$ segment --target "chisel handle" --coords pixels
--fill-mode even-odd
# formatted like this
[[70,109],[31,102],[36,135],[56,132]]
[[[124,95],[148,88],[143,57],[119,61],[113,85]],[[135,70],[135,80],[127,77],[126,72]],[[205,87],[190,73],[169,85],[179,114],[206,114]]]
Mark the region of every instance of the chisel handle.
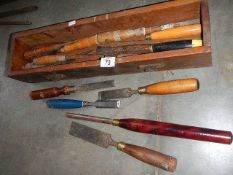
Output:
[[147,148],[129,144],[121,142],[120,141],[117,145],[117,149],[139,160],[144,162],[162,169],[167,171],[174,172],[176,168],[177,161],[176,158],[169,156],[153,150],[151,150]]
[[175,39],[195,38],[200,37],[202,32],[201,25],[199,24],[192,24],[194,25],[190,25],[179,27],[177,27],[160,31],[151,33],[146,35],[146,39],[150,40],[161,41]]
[[153,134],[158,135],[174,137],[190,139],[202,141],[206,141],[219,143],[226,144],[231,144],[232,142],[232,133],[229,131],[218,130],[205,128],[175,124],[162,122],[148,120],[138,119],[134,119],[131,118],[127,119],[114,119],[113,121],[113,125],[118,126],[122,128],[137,132]]
[[42,99],[47,98],[57,97],[61,95],[68,95],[73,92],[75,92],[75,90],[74,86],[65,86],[60,88],[56,87],[50,88],[38,90],[32,91],[30,94],[31,99],[34,100]]
[[80,100],[63,99],[51,99],[53,100],[49,100],[45,103],[48,105],[46,106],[50,108],[61,109],[68,109],[81,108],[85,106],[85,102]]
[[198,80],[194,78],[189,78],[191,79],[181,79],[168,81],[155,83],[147,86],[138,88],[138,93],[141,94],[161,95],[170,94],[183,93],[195,91],[199,89],[199,84]]

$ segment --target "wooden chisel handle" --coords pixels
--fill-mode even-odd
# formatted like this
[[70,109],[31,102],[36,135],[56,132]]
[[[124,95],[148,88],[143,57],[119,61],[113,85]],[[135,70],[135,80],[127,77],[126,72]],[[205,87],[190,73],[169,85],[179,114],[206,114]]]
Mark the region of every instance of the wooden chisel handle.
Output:
[[167,171],[174,172],[176,168],[177,163],[177,159],[173,157],[169,156],[153,150],[151,150],[147,148],[134,145],[121,142],[120,141],[117,145],[117,149],[139,160],[144,162],[162,169]]
[[194,78],[189,78],[191,79],[181,79],[168,81],[155,83],[156,84],[146,85],[148,86],[138,88],[138,93],[141,94],[161,95],[170,94],[183,93],[195,91],[199,89],[199,84],[198,80]]
[[206,141],[219,143],[226,144],[231,144],[232,142],[232,133],[229,131],[217,130],[213,129],[196,127],[192,126],[183,125],[168,123],[149,120],[137,119],[129,118],[127,119],[114,119],[113,121],[113,125],[118,126],[122,128],[137,132],[152,134],[166,136],[182,138],[197,140],[202,141]]
[[74,86],[65,86],[60,88],[56,87],[50,88],[38,90],[32,91],[30,94],[31,99],[34,100],[42,99],[47,98],[57,97],[61,95],[68,95],[73,92],[75,91],[75,90]]
[[192,25],[185,26],[179,27],[177,27],[160,31],[151,33],[146,35],[146,39],[151,40],[161,41],[165,40],[178,39],[193,38],[200,37],[202,32],[201,25],[199,24],[194,24]]

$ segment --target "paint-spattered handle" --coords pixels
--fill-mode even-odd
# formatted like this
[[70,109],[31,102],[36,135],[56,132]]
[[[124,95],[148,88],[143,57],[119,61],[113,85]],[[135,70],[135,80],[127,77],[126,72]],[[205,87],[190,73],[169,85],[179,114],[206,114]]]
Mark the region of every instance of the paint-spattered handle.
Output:
[[47,98],[57,97],[61,95],[68,95],[76,90],[75,89],[73,86],[65,86],[60,88],[56,87],[50,88],[38,90],[32,91],[30,94],[31,99],[34,100],[42,99]]
[[117,149],[137,159],[146,163],[162,169],[167,171],[174,172],[176,168],[177,162],[176,158],[161,153],[147,148],[129,144],[121,142],[117,144]]
[[195,24],[191,25],[185,26],[173,28],[160,31],[149,34],[146,35],[146,39],[159,41],[175,39],[193,38],[196,38],[201,36],[202,29],[200,24]]
[[62,99],[51,99],[53,100],[49,100],[46,102],[48,107],[50,108],[61,109],[67,109],[82,108],[84,105],[84,101],[78,100]]
[[189,78],[191,79],[181,79],[168,81],[162,82],[157,83],[149,85],[144,87],[140,87],[138,90],[139,93],[142,94],[162,95],[169,94],[183,93],[195,91],[199,89],[199,84],[198,80],[194,78]]

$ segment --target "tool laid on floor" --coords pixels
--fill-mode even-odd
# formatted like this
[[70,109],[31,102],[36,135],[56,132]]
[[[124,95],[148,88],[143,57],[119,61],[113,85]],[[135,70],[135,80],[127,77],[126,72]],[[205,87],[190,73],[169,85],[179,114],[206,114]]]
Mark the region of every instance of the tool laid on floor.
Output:
[[88,91],[93,90],[104,88],[114,87],[114,80],[109,80],[107,81],[97,82],[93,83],[85,84],[78,86],[66,86],[59,88],[60,87],[55,87],[44,89],[32,91],[30,94],[31,99],[34,100],[42,99],[47,98],[57,97],[61,95],[68,95],[74,92]]
[[176,168],[177,161],[176,158],[172,157],[150,149],[143,147],[122,142],[118,142],[114,141],[111,137],[111,134],[100,131],[75,122],[72,122],[71,127],[69,131],[69,134],[75,137],[77,137],[84,140],[85,141],[89,142],[104,148],[108,148],[110,146],[116,147],[119,150],[137,159],[146,163],[157,167],[167,171],[174,172]]
[[81,108],[89,106],[93,106],[97,108],[119,108],[120,106],[120,101],[118,100],[112,100],[102,101],[98,100],[94,102],[89,102],[80,100],[62,99],[53,99],[51,100],[47,100],[47,105],[49,108],[64,109],[68,109]]
[[96,51],[99,55],[112,56],[117,56],[121,54],[143,54],[147,53],[160,52],[164,51],[181,49],[195,47],[202,46],[202,40],[185,40],[181,41],[177,41],[162,43],[150,45],[146,44],[142,45],[137,45],[121,46],[117,47],[105,46],[98,46]]
[[181,79],[168,81],[160,82],[148,85],[144,87],[140,87],[136,90],[132,90],[131,88],[126,88],[113,90],[105,91],[100,91],[98,94],[99,101],[100,100],[113,99],[122,98],[126,98],[130,97],[134,94],[141,94],[160,95],[170,94],[183,93],[195,91],[199,89],[199,84],[197,79],[193,78],[188,78],[190,79]]
[[204,141],[214,142],[218,143],[227,144],[231,144],[232,142],[232,133],[229,131],[217,130],[213,129],[203,128],[191,126],[175,124],[149,120],[131,118],[121,119],[114,119],[92,116],[80,114],[68,113],[67,112],[66,117],[73,119],[82,120],[100,123],[110,124],[114,126],[118,126],[125,129],[137,132],[152,134],[166,136],[174,137]]

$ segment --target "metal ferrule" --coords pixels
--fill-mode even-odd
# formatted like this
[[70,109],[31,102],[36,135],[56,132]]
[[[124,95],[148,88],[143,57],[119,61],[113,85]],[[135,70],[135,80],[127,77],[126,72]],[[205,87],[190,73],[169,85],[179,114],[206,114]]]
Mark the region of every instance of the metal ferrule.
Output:
[[144,87],[139,87],[138,89],[138,93],[141,94],[147,93],[146,92],[146,88]]
[[64,89],[65,94],[69,95],[71,93],[76,91],[76,90],[75,86],[65,86]]
[[151,34],[146,34],[145,37],[146,40],[151,40]]
[[118,142],[117,145],[117,149],[119,150],[123,150],[125,147],[125,143],[121,142]]
[[112,121],[112,125],[115,126],[119,126],[120,122],[118,119],[113,119]]
[[93,102],[91,102],[83,101],[83,106],[92,106],[93,104]]

